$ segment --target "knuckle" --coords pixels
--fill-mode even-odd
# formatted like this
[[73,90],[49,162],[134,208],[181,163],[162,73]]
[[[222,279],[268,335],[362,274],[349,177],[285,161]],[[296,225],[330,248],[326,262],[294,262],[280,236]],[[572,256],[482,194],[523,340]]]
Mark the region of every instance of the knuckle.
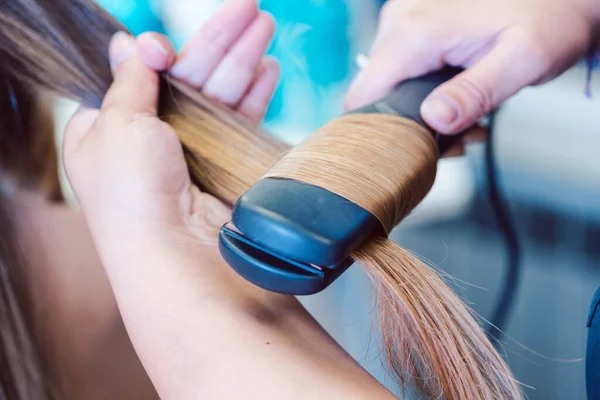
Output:
[[226,39],[221,31],[214,31],[216,32],[209,33],[205,36],[200,37],[198,49],[204,49],[205,54],[210,58],[218,59],[222,59],[228,52],[230,48]]
[[410,5],[405,8],[400,16],[407,22],[415,23],[424,21],[427,16],[427,11],[422,7],[418,5]]
[[428,15],[427,9],[422,6],[420,3],[411,2],[387,1],[383,6],[380,13],[380,23],[391,26],[405,26],[414,27],[420,25],[427,19]]
[[251,61],[250,53],[249,55],[248,52],[240,51],[232,51],[228,56],[228,71],[246,69],[250,69],[254,66]]
[[539,69],[545,69],[549,68],[551,64],[550,49],[545,44],[545,40],[541,34],[532,30],[525,30],[517,33],[515,44],[518,46],[518,51],[522,56],[527,58],[532,65]]
[[468,116],[478,116],[483,115],[493,109],[495,102],[493,91],[483,87],[468,77],[462,77],[455,82],[455,92],[453,97],[458,99],[462,114]]
[[388,8],[382,11],[380,17],[379,32],[380,36],[389,36],[393,42],[402,42],[404,46],[421,46],[433,40],[438,40],[443,24],[436,24],[431,22],[431,16],[427,9],[418,4],[409,4],[390,2]]

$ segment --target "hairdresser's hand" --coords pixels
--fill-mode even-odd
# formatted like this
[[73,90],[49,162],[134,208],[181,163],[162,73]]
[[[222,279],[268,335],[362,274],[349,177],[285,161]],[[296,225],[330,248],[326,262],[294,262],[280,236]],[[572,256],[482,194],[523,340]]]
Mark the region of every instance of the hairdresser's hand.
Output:
[[274,30],[274,22],[269,14],[259,11],[255,0],[229,0],[199,29],[186,45],[181,53],[177,55],[168,39],[162,35],[155,33],[144,33],[137,38],[140,58],[150,67],[158,71],[169,70],[172,76],[185,82],[200,90],[207,96],[226,104],[257,123],[261,120],[267,108],[279,79],[279,65],[276,59],[264,55],[272,38]]
[[[271,99],[279,78],[279,64],[274,58],[264,56],[274,32],[274,21],[268,13],[258,11],[256,0],[229,0],[210,18],[190,40],[184,48],[181,54],[176,57],[170,71],[173,77],[183,80],[202,91],[205,95],[214,98],[235,109],[247,117],[257,122],[261,120]],[[150,40],[157,39],[169,55],[173,54],[167,40],[157,35],[142,35],[139,39],[142,50],[153,45]],[[165,66],[159,62],[151,65],[160,68]],[[164,60],[164,56],[157,54],[159,59]]]
[[[111,42],[110,55],[115,80],[106,95],[100,110],[92,109],[80,109],[71,120],[65,133],[64,148],[64,161],[69,180],[96,239],[101,241],[112,240],[116,232],[118,240],[149,233],[166,232],[173,228],[196,228],[202,240],[214,240],[215,232],[227,217],[228,210],[215,199],[198,191],[191,183],[181,144],[172,128],[157,117],[157,105],[159,89],[159,74],[145,63],[152,55],[155,61],[167,61],[169,51],[153,54],[148,48],[149,37],[137,39],[124,33],[117,33]],[[115,230],[116,225],[128,236],[121,237]],[[119,250],[119,246],[109,245],[105,248]]]
[[435,90],[424,103],[421,110],[424,120],[441,133],[456,133],[475,123],[478,119],[525,86],[540,84],[555,78],[583,55],[590,45],[592,35],[598,21],[600,3],[596,0],[492,0],[488,1],[470,0],[389,0],[382,10],[378,34],[370,53],[370,61],[357,77],[347,96],[346,108],[354,108],[382,97],[401,81],[439,69],[445,64],[462,66],[468,69],[451,81]]
[[[142,216],[145,221],[173,221],[184,215],[199,236],[215,241],[217,228],[227,219],[228,212],[220,203],[210,196],[201,193],[191,185],[180,144],[171,128],[156,117],[156,104],[158,92],[156,71],[170,70],[172,74],[258,123],[264,114],[274,91],[279,75],[278,61],[263,56],[273,33],[273,21],[267,14],[259,12],[255,0],[233,0],[226,3],[199,31],[186,46],[182,54],[177,56],[167,38],[155,33],[146,33],[135,39],[123,33],[116,34],[110,45],[111,64],[115,75],[115,82],[106,97],[101,110],[81,110],[72,120],[66,135],[66,158],[70,165],[78,159],[91,165],[69,168],[75,190],[80,182],[97,190],[105,179],[108,186],[100,190],[113,202],[121,202],[122,207],[107,207],[110,211],[121,210],[122,222]],[[83,207],[94,208],[103,203],[85,189],[77,193]],[[113,158],[119,152],[131,152],[131,156],[122,158],[128,165],[120,165],[111,171],[98,165],[111,165],[104,157]],[[102,139],[109,134],[119,135],[118,142]],[[103,177],[88,178],[95,167]],[[112,146],[104,155],[99,150],[104,144]],[[78,178],[86,170],[87,179]],[[96,209],[92,215],[104,215]]]

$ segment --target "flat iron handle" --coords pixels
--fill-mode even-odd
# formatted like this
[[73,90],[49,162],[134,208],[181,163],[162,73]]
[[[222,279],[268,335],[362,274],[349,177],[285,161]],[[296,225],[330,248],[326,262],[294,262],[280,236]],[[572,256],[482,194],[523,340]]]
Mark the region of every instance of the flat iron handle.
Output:
[[454,67],[446,67],[438,71],[419,77],[407,80],[401,83],[395,87],[394,91],[378,101],[350,112],[351,114],[360,113],[375,113],[397,115],[414,121],[428,129],[434,137],[438,145],[440,155],[442,155],[460,140],[461,135],[443,135],[436,132],[424,122],[421,116],[420,109],[421,105],[428,95],[439,86],[461,73],[465,69]]

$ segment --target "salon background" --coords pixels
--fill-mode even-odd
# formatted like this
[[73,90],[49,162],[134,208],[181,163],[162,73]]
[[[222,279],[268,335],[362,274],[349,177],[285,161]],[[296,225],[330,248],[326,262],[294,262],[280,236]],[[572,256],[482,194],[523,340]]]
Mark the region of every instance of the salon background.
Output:
[[[592,98],[585,96],[586,68],[582,62],[553,82],[538,88],[525,89],[499,111],[494,126],[493,152],[497,181],[515,227],[521,252],[516,290],[509,293],[513,303],[501,339],[505,354],[518,379],[530,388],[525,389],[530,399],[585,399],[584,362],[588,308],[596,287],[600,285],[600,100],[600,76],[592,75]],[[377,14],[383,0],[261,0],[260,7],[274,15],[277,26],[276,37],[268,53],[278,57],[282,66],[282,78],[265,122],[265,127],[291,144],[297,143],[325,122],[341,112],[343,94],[356,70],[355,55],[367,51],[376,29]],[[393,238],[454,277],[457,290],[481,316],[490,320],[505,287],[509,249],[491,207],[484,144],[468,145],[466,157],[441,161],[434,189],[412,215],[392,234]],[[386,374],[379,357],[376,330],[370,328],[372,309],[369,281],[360,268],[354,267],[324,292],[301,300],[330,333],[362,364],[381,381],[395,391],[395,385]],[[151,30],[167,33],[178,48],[220,4],[220,0],[98,0],[135,33]],[[57,110],[58,119],[66,122],[74,106],[65,102]]]

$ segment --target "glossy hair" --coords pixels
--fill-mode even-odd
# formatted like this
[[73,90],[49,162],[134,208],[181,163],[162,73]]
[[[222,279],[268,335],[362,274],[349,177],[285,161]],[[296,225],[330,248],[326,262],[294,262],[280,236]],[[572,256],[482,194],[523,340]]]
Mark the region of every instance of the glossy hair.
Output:
[[[362,205],[378,217],[383,229],[354,254],[373,279],[380,311],[383,343],[389,364],[399,379],[413,384],[429,397],[466,400],[481,399],[521,399],[522,393],[509,368],[488,340],[472,313],[434,270],[386,238],[386,233],[420,202],[434,182],[437,153],[432,139],[413,131],[420,129],[401,118],[388,116],[358,115],[333,121],[296,149],[292,150],[226,109],[209,101],[186,86],[163,75],[158,114],[174,128],[183,145],[191,177],[200,188],[230,205],[255,182],[265,175],[296,179],[320,185]],[[107,56],[108,43],[115,32],[125,29],[90,0],[10,0],[0,4],[0,73],[37,96],[52,94],[69,98],[89,106],[99,106],[112,79]],[[48,398],[42,363],[35,361],[40,357],[30,350],[34,339],[28,336],[24,324],[10,316],[19,314],[23,320],[29,310],[4,296],[0,305],[9,311],[0,315],[0,356],[0,386],[6,392],[14,393],[14,399]],[[19,269],[18,256],[8,251],[0,253],[0,272]],[[30,373],[15,373],[3,376],[4,364],[14,362]],[[40,388],[38,397],[28,396],[22,380]],[[404,147],[389,138],[403,132],[408,141]],[[360,150],[366,148],[374,150],[379,157],[362,157]],[[9,352],[12,341],[22,340],[18,353]],[[7,283],[7,293],[15,293],[23,288]],[[1,134],[13,135],[20,130],[14,127]],[[267,172],[286,154],[276,168]]]

